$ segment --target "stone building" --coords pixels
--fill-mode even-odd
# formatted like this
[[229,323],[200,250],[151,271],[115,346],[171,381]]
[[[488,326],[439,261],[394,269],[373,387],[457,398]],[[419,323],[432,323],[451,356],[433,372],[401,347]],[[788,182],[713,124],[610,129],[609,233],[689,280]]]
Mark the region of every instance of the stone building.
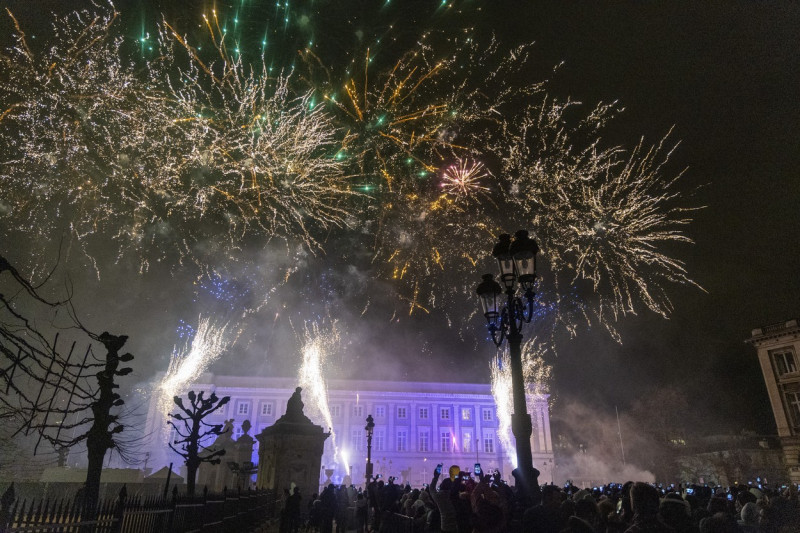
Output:
[[678,480],[683,483],[691,483],[727,486],[737,484],[757,483],[762,479],[772,487],[776,487],[788,482],[788,474],[785,468],[780,444],[775,436],[763,436],[744,432],[736,435],[727,434],[699,437],[688,441],[676,458],[679,474]]
[[[319,482],[343,483],[351,480],[355,484],[361,484],[365,476],[367,448],[365,427],[367,415],[373,415],[375,423],[372,445],[372,459],[375,473],[419,486],[430,481],[437,463],[455,464],[471,471],[475,462],[480,462],[484,470],[498,468],[508,480],[515,463],[515,450],[504,447],[495,403],[488,384],[331,380],[327,382],[330,423],[316,409],[310,394],[304,390],[305,414],[325,431],[333,430],[333,435],[325,441]],[[241,437],[241,423],[249,419],[255,438],[285,413],[287,402],[298,384],[296,379],[204,374],[189,389],[215,391],[218,396],[230,396],[231,401],[208,422],[223,424],[227,420],[234,419],[233,441]],[[531,444],[534,466],[540,470],[542,480],[551,480],[550,468],[554,465],[547,397],[543,395],[529,400],[533,429]],[[177,455],[157,444],[155,438],[151,455],[154,466],[182,463]],[[163,420],[153,403],[148,416],[147,430],[154,434]],[[257,444],[252,455],[252,462],[258,462]]]
[[754,329],[748,342],[756,348],[783,450],[784,463],[792,483],[800,483],[800,366],[798,366],[798,353],[800,353],[800,325],[796,319]]

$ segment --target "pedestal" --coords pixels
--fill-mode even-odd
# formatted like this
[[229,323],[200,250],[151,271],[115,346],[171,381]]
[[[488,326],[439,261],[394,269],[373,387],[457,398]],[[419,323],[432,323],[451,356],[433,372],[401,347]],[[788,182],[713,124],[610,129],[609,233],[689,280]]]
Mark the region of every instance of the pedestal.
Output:
[[[259,442],[259,461],[256,485],[258,489],[271,489],[281,494],[293,484],[299,487],[304,501],[308,501],[312,494],[319,491],[319,475],[324,444],[330,434],[324,432],[322,427],[314,424],[302,414],[302,401],[299,408],[291,408],[291,400],[286,413],[273,425],[266,428],[256,437]],[[295,394],[299,403],[299,387]]]

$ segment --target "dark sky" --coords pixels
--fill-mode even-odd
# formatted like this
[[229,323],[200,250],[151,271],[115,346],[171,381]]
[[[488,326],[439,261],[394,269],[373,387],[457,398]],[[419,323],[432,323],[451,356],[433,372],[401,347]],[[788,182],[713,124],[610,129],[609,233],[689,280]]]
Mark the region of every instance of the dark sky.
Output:
[[[686,205],[703,206],[686,232],[697,244],[675,248],[674,255],[685,261],[690,274],[707,292],[680,285],[669,288],[675,311],[667,321],[645,310],[618,323],[623,343],[618,345],[600,328],[582,332],[578,338],[561,343],[554,365],[552,391],[560,401],[576,398],[605,412],[629,406],[634,400],[658,387],[674,386],[683,392],[712,431],[775,431],[754,349],[744,343],[751,329],[798,315],[800,251],[798,208],[800,204],[800,94],[800,5],[792,2],[644,2],[634,1],[460,2],[481,35],[495,33],[506,44],[536,41],[532,79],[551,78],[550,93],[589,103],[618,100],[625,110],[605,132],[607,142],[632,147],[642,135],[652,144],[674,127],[671,139],[681,142],[672,159],[672,169],[688,168],[680,185],[686,192]],[[495,350],[487,343],[473,353],[454,346],[454,332],[439,332],[437,318],[409,320],[395,326],[389,344],[382,323],[370,323],[369,316],[349,326],[354,333],[349,346],[359,357],[341,360],[356,375],[370,367],[357,364],[391,352],[401,374],[415,379],[488,379],[483,369]],[[126,289],[140,297],[115,303],[111,321],[127,331],[139,352],[163,352],[142,358],[154,362],[152,371],[161,369],[174,339],[173,328],[177,310],[191,307],[190,287],[179,294],[164,288],[165,279],[158,270],[133,280],[123,268],[107,276],[96,294],[113,298],[116,281],[125,280]],[[118,3],[130,25],[154,18],[159,9],[178,19],[194,17],[202,2],[132,1]],[[410,35],[425,26],[436,2],[403,2]],[[23,23],[35,24],[46,7],[63,10],[63,2],[12,2],[11,7]],[[368,2],[319,2],[315,4],[339,17],[367,11]],[[231,360],[232,356],[213,370],[249,374],[256,359]],[[262,322],[250,345],[275,336]],[[399,346],[415,346],[425,344],[423,353],[408,347],[398,356]],[[430,367],[431,353],[443,364]],[[549,69],[562,61],[563,65],[554,76]],[[279,336],[292,337],[287,323]],[[149,338],[136,344],[136,334]],[[476,318],[474,328],[484,327]]]

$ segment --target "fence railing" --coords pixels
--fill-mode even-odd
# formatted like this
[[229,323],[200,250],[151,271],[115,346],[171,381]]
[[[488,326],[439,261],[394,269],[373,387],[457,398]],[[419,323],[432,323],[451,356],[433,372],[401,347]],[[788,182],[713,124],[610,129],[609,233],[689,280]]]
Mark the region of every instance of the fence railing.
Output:
[[276,518],[278,501],[273,491],[224,491],[219,494],[212,494],[204,490],[202,495],[195,497],[177,494],[177,486],[170,497],[152,496],[138,496],[128,497],[126,486],[122,487],[116,499],[100,501],[89,520],[80,499],[62,499],[20,500],[15,497],[13,483],[0,498],[0,533],[30,532],[35,533],[136,533],[140,532],[187,533],[200,532],[223,533],[243,533]]
[[415,533],[414,522],[413,518],[397,513],[392,513],[385,516],[381,524],[381,532],[390,533]]

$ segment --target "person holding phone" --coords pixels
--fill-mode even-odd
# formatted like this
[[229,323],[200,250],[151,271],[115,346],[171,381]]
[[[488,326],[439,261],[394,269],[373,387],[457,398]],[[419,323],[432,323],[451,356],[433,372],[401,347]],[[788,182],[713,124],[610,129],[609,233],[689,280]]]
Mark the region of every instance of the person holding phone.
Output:
[[440,516],[440,529],[441,533],[458,533],[458,527],[456,511],[451,499],[451,491],[453,488],[453,481],[447,476],[436,489],[442,470],[443,464],[439,463],[436,467],[430,486],[430,494],[433,501],[439,510]]
[[471,510],[473,515],[474,531],[504,531],[506,526],[508,511],[508,503],[499,493],[491,488],[492,474],[484,474],[480,464],[476,463],[474,467],[474,473],[478,479],[478,483],[473,489],[470,495]]

